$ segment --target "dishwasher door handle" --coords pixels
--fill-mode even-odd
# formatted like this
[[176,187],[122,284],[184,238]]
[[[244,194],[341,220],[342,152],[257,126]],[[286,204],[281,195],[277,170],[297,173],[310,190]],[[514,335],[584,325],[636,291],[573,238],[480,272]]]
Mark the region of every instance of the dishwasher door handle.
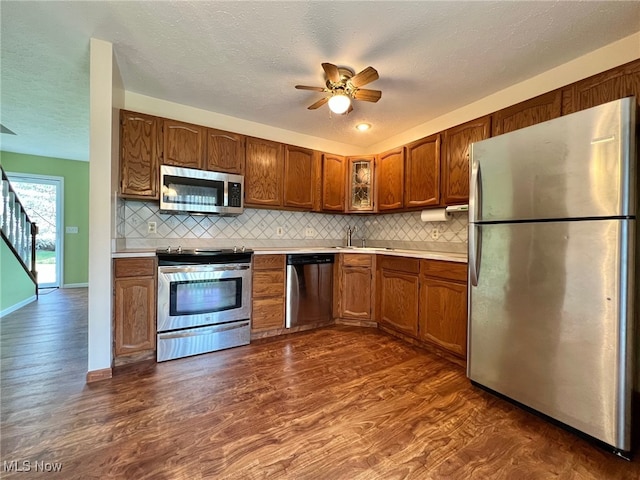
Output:
[[286,278],[286,303],[285,328],[290,328],[295,320],[297,320],[299,304],[299,279],[296,265],[287,265]]

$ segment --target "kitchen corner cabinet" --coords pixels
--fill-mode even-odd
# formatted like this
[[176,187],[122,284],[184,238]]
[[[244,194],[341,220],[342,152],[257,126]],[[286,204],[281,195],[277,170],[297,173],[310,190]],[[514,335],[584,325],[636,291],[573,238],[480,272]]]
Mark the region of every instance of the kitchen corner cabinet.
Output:
[[405,208],[420,208],[439,205],[440,201],[440,134],[434,134],[405,146],[405,179],[404,204]]
[[640,59],[628,63],[572,84],[562,89],[562,116],[596,106],[607,102],[634,95],[640,107]]
[[247,137],[246,142],[245,169],[245,207],[281,207],[283,203],[283,179],[284,145],[279,143],[252,137]]
[[468,203],[469,195],[469,177],[470,165],[469,148],[471,143],[489,138],[491,131],[491,116],[486,116],[449,129],[444,131],[444,153],[442,169],[442,187],[443,197],[441,203],[443,205],[464,204]]
[[560,89],[550,92],[495,112],[492,116],[492,136],[496,136],[556,118],[561,117],[562,93]]
[[316,164],[318,159],[316,151],[286,144],[284,158],[284,206],[311,211],[314,207],[315,194],[314,190],[316,177],[317,177]]
[[432,260],[421,260],[420,269],[420,291],[419,338],[435,345],[462,358],[466,358],[467,330],[467,264]]
[[189,168],[201,169],[204,151],[205,127],[172,120],[165,119],[163,123],[164,150],[163,159],[163,164]]
[[376,180],[377,210],[382,211],[401,209],[404,203],[404,174],[405,152],[404,147],[401,147],[378,155],[375,167]]
[[346,158],[342,156],[327,154],[322,154],[322,161],[321,171],[322,181],[322,195],[321,210],[327,212],[344,212],[345,208],[345,186],[346,164]]
[[359,254],[340,254],[338,260],[339,278],[333,295],[338,304],[334,306],[335,316],[345,319],[365,320],[369,321],[373,319],[372,311],[373,301],[373,276],[375,260],[375,255]]
[[419,290],[419,259],[390,256],[381,256],[378,260],[378,277],[376,282],[378,293],[378,322],[382,325],[414,338],[418,338]]
[[120,196],[127,198],[158,199],[158,168],[162,154],[161,119],[156,117],[123,110],[120,110]]
[[210,171],[223,172],[240,175],[244,174],[245,160],[245,139],[244,135],[218,130],[217,129],[207,128],[205,146],[206,154],[204,158],[204,169]]
[[374,156],[364,156],[360,157],[347,157],[347,212],[355,213],[362,212],[366,212],[370,213],[374,211],[374,184],[373,186],[375,158]]
[[113,260],[114,284],[114,357],[118,357],[155,350],[156,328],[156,296],[157,270],[155,257],[145,257],[143,258],[121,258]]
[[268,330],[285,328],[285,296],[286,277],[285,273],[286,263],[286,255],[253,255],[252,307],[252,332],[258,332]]

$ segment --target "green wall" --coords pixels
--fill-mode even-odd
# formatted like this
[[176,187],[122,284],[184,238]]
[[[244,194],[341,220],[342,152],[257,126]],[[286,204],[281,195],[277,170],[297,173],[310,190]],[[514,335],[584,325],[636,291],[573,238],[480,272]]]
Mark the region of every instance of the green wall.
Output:
[[35,295],[36,291],[34,284],[4,241],[0,240],[0,312],[5,310]]
[[64,178],[64,220],[65,226],[78,226],[78,234],[64,234],[64,240],[63,285],[78,284],[84,284],[88,283],[89,203],[89,162],[20,154],[8,152],[0,152],[0,162],[6,172],[56,176]]

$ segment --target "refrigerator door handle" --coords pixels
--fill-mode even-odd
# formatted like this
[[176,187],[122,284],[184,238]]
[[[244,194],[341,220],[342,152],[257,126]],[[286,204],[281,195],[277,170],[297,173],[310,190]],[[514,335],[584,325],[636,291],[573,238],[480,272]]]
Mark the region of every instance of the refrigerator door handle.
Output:
[[477,160],[473,161],[473,143],[470,147],[471,151],[471,168],[470,177],[469,200],[469,222],[473,223],[477,222],[479,218],[482,196],[480,164]]
[[480,272],[480,236],[481,238],[480,232],[481,226],[476,224],[470,223],[468,232],[469,238],[469,256],[468,254],[470,284],[473,286],[477,286]]

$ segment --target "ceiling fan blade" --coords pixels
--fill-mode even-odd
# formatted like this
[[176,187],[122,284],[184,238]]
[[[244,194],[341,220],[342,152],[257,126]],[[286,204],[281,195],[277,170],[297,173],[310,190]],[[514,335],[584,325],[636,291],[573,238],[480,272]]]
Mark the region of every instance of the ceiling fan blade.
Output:
[[378,79],[379,77],[378,73],[373,67],[369,66],[354,76],[350,80],[351,83],[355,88],[365,85],[374,81]]
[[333,83],[338,83],[340,80],[340,74],[338,69],[339,68],[334,65],[330,63],[322,63],[322,67],[324,70],[326,74],[328,80]]
[[300,85],[296,85],[295,87],[296,89],[307,90],[315,91],[320,92],[324,92],[325,90],[325,88],[321,87],[317,87]]
[[308,107],[309,110],[317,109],[327,103],[329,98],[328,97],[324,97]]
[[381,97],[381,91],[377,90],[361,89],[355,90],[354,97],[355,99],[360,100],[371,102],[377,102]]

